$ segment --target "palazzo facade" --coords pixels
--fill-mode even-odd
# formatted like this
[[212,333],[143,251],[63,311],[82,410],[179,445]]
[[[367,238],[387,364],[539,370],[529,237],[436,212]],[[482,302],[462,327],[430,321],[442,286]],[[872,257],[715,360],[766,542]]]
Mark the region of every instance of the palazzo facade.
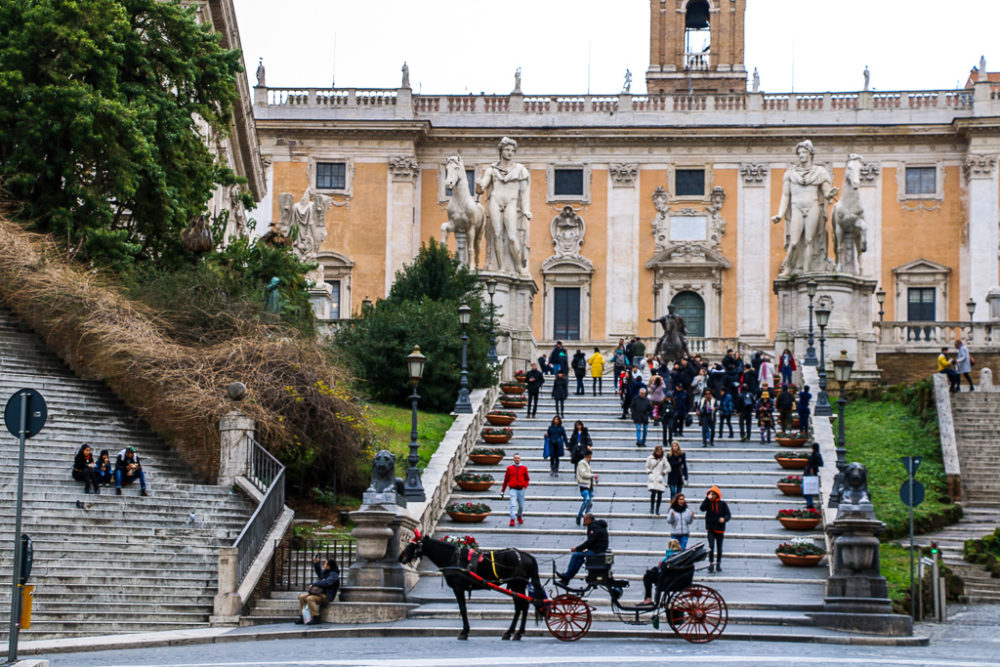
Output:
[[[867,227],[867,250],[861,257],[861,277],[876,281],[885,293],[885,321],[967,322],[969,300],[978,305],[972,316],[977,321],[993,320],[987,298],[992,289],[1000,309],[1000,191],[996,163],[1000,148],[1000,84],[975,68],[964,90],[765,93],[748,77],[743,61],[744,0],[652,0],[648,94],[556,96],[523,94],[518,79],[509,95],[416,95],[405,71],[400,89],[267,88],[260,71],[253,108],[269,193],[263,201],[258,226],[278,219],[278,193],[300,196],[308,188],[333,200],[326,217],[327,235],[318,258],[335,299],[330,318],[350,318],[365,300],[385,296],[395,275],[430,237],[440,238],[450,194],[443,183],[447,158],[461,155],[470,185],[497,156],[498,141],[506,135],[517,141],[516,160],[530,170],[529,274],[539,288],[530,305],[534,338],[543,346],[557,339],[605,346],[629,335],[658,336],[650,321],[673,304],[686,320],[694,347],[714,354],[738,343],[760,347],[775,345],[779,311],[772,284],[784,258],[784,224],[775,224],[785,171],[796,163],[795,144],[809,138],[815,147],[815,164],[825,167],[840,190],[849,154],[861,155],[859,194]],[[879,303],[871,299],[871,320],[879,321]],[[827,222],[831,258],[835,235]]]

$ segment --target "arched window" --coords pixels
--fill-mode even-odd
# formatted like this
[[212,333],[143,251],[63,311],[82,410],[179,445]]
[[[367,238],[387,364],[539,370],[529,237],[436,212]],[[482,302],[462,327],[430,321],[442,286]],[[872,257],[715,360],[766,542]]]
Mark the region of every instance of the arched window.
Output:
[[697,293],[690,291],[683,291],[674,296],[671,303],[676,309],[675,314],[683,318],[686,326],[688,337],[700,338],[705,336],[705,305],[703,300]]
[[690,70],[709,70],[709,54],[711,42],[710,17],[710,8],[707,0],[690,0],[686,8],[685,21],[685,67]]

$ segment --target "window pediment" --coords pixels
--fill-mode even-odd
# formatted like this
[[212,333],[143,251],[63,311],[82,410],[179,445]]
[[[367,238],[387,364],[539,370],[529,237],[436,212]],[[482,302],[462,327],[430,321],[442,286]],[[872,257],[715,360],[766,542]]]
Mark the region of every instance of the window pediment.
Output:
[[725,269],[730,268],[731,264],[720,252],[699,243],[678,243],[670,246],[660,251],[646,263],[646,269],[667,268],[702,268]]

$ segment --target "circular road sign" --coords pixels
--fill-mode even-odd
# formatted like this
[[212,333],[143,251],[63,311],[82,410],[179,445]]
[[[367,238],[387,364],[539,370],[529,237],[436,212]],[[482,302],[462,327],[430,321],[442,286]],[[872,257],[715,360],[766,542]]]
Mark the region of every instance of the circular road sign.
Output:
[[7,402],[4,413],[4,419],[7,429],[15,438],[19,438],[21,426],[20,421],[22,396],[27,396],[27,421],[25,431],[25,438],[30,438],[38,434],[46,422],[47,416],[47,406],[45,400],[39,392],[33,389],[21,389],[12,396]]

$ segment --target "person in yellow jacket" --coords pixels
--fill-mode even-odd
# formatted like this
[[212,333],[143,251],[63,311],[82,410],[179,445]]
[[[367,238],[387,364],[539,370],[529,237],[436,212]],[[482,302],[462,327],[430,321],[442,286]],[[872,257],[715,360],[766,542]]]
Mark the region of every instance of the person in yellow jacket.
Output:
[[594,354],[589,357],[588,362],[590,366],[592,379],[592,395],[601,395],[603,392],[602,382],[603,378],[604,360],[598,348],[594,347]]

